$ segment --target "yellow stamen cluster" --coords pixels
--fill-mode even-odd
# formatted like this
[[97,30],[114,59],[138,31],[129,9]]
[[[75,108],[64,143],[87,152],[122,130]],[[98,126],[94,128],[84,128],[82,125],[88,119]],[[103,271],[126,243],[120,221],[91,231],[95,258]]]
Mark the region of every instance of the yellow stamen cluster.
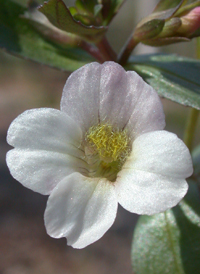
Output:
[[100,124],[96,126],[92,126],[86,134],[86,140],[91,146],[95,148],[101,158],[104,162],[123,161],[123,157],[125,159],[129,152],[129,139],[126,131],[123,131],[119,129],[114,129],[111,125],[107,124]]

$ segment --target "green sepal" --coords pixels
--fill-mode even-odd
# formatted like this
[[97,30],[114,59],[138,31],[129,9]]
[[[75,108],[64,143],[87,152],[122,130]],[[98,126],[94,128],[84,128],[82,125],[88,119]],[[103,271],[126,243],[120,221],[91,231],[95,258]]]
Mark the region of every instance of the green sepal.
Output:
[[155,36],[159,35],[159,34],[163,29],[165,22],[165,20],[155,19],[152,20],[145,23],[141,26],[136,28],[134,32],[134,39],[137,41],[142,41],[148,39],[154,38]]
[[179,16],[179,17],[183,15],[193,9],[198,6],[200,6],[200,0],[193,0],[191,1],[185,1],[185,6],[184,4],[179,8],[181,9],[178,9],[174,16]]
[[169,45],[176,43],[183,42],[189,42],[190,40],[190,38],[180,37],[167,37],[165,38],[157,38],[154,40],[155,39],[151,39],[143,41],[142,42],[143,44],[155,47],[157,47]]
[[170,17],[184,2],[184,0],[161,0],[157,5],[154,10],[153,13],[156,13],[164,11],[171,11]]
[[165,20],[168,19],[173,16],[176,12],[181,6],[183,4],[183,0],[161,0],[157,5],[152,13],[139,22],[138,26],[142,26],[145,23],[152,20],[153,19],[161,19]]

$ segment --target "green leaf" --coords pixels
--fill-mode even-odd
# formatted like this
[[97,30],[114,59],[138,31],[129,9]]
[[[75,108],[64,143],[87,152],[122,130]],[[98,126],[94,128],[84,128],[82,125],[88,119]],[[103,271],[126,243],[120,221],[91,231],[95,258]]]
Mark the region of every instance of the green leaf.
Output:
[[191,182],[189,192],[183,201],[176,207],[163,213],[158,214],[151,216],[141,216],[136,226],[133,239],[132,250],[131,258],[132,257],[133,270],[135,274],[185,274],[200,273],[200,205],[200,201],[198,191],[195,184]]
[[193,59],[188,58],[180,57],[176,55],[157,55],[153,54],[151,55],[147,55],[135,56],[131,58],[129,63],[124,67],[128,70],[134,70],[143,77],[146,82],[153,86],[160,96],[167,98],[182,105],[189,106],[200,110],[200,79],[199,75],[200,67],[200,61]]
[[37,9],[44,14],[49,20],[53,25],[62,30],[79,35],[89,40],[96,40],[94,41],[101,39],[107,30],[107,27],[101,26],[88,26],[79,21],[76,21],[71,14],[68,8],[67,8],[62,0],[48,0],[50,1],[43,3],[45,4]]
[[28,59],[57,68],[62,70],[69,71],[73,71],[77,69],[87,63],[95,60],[92,58],[82,50],[78,48],[69,46],[65,49],[46,40],[28,23],[26,19],[19,17],[24,14],[25,10],[24,8],[10,0],[0,0],[0,48],[1,48],[15,55]]

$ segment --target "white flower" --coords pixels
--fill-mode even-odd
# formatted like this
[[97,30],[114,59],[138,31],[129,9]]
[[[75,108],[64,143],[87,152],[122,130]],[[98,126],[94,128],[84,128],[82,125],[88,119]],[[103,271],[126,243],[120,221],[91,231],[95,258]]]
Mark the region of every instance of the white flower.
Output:
[[66,237],[68,245],[78,248],[82,248],[96,241],[108,230],[115,220],[118,203],[131,212],[139,214],[153,214],[161,212],[176,205],[186,194],[188,187],[185,178],[192,174],[192,164],[190,155],[186,146],[176,135],[163,130],[165,125],[163,109],[158,96],[151,86],[147,85],[133,70],[126,72],[121,66],[113,62],[107,62],[102,65],[95,63],[89,64],[72,73],[65,85],[61,102],[61,111],[47,108],[28,110],[23,113],[13,121],[8,131],[7,142],[15,148],[7,153],[7,163],[13,177],[29,188],[42,194],[50,195],[48,201],[45,213],[45,223],[48,234],[54,238]]

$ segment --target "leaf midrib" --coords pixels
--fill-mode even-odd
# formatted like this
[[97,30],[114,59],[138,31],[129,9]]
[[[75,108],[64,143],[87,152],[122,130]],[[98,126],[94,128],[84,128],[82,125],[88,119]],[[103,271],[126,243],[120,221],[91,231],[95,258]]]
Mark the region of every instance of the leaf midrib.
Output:
[[171,249],[174,262],[177,272],[176,274],[185,274],[182,269],[182,268],[179,263],[177,257],[177,255],[175,249],[175,244],[173,240],[171,228],[167,215],[167,211],[165,211],[164,214],[166,225],[166,230],[167,234]]

